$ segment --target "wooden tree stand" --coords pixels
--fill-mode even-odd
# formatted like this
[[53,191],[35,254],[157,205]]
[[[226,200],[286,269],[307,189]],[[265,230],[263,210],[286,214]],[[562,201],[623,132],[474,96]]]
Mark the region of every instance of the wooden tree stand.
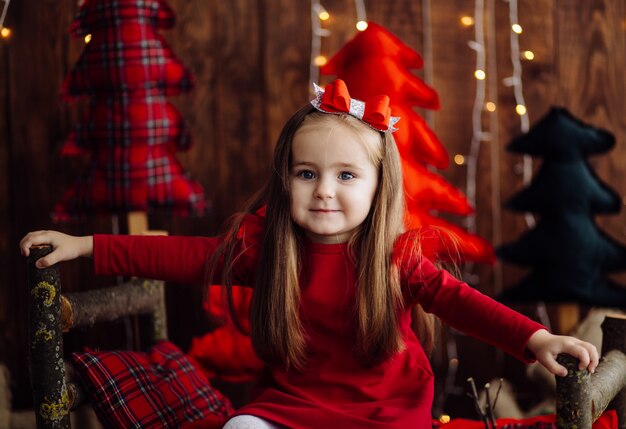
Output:
[[567,354],[558,355],[557,361],[568,369],[568,375],[564,377],[556,377],[557,383],[557,402],[556,406],[557,424],[558,429],[575,429],[591,428],[594,421],[608,408],[617,410],[619,429],[626,429],[626,317],[615,315],[606,317],[602,325],[603,336],[602,357],[599,365],[594,374],[590,374],[586,368],[582,371],[578,369],[579,360]]

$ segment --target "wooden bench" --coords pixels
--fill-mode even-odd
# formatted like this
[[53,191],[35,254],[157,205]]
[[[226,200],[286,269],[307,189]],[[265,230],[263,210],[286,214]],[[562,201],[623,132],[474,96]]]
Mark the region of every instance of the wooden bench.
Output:
[[593,375],[586,370],[578,370],[578,360],[571,356],[564,354],[559,355],[557,360],[568,369],[568,375],[564,377],[556,377],[557,383],[557,402],[556,406],[557,424],[558,429],[580,429],[591,428],[593,423],[607,409],[616,409],[619,422],[619,429],[626,429],[626,316],[606,316],[602,325],[603,341],[601,353],[602,357],[599,365]]
[[85,396],[79,382],[71,377],[66,378],[66,370],[63,355],[63,333],[73,328],[91,326],[96,323],[116,320],[129,315],[143,315],[142,329],[146,345],[167,338],[166,312],[164,293],[164,282],[151,280],[134,279],[129,282],[113,287],[62,295],[58,268],[55,266],[44,269],[37,269],[34,265],[35,261],[51,252],[51,246],[39,246],[31,249],[31,254],[28,259],[29,306],[29,365],[37,425],[38,429],[49,428],[61,429],[70,428],[69,412],[83,403]]

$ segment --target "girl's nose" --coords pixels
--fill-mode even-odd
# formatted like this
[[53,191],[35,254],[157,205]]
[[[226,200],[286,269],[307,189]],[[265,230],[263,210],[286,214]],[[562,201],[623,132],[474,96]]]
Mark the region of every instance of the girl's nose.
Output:
[[320,179],[317,183],[314,192],[314,197],[320,199],[324,199],[333,198],[335,194],[334,187],[331,183],[327,180]]

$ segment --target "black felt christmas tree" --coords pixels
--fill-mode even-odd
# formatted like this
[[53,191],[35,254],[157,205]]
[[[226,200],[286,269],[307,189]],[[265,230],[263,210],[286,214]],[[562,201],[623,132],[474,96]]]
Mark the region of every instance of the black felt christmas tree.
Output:
[[519,212],[530,212],[537,215],[537,225],[514,242],[497,248],[497,256],[504,261],[530,267],[532,271],[516,285],[506,290],[500,298],[505,301],[519,301],[576,302],[592,305],[626,307],[626,289],[608,278],[608,274],[626,270],[626,248],[599,229],[593,216],[620,212],[621,204],[620,196],[599,179],[587,161],[589,156],[608,152],[616,144],[612,134],[584,123],[573,116],[566,109],[554,108],[526,134],[512,141],[508,148],[511,152],[522,153],[542,158],[543,162],[530,184],[506,203],[506,208]]

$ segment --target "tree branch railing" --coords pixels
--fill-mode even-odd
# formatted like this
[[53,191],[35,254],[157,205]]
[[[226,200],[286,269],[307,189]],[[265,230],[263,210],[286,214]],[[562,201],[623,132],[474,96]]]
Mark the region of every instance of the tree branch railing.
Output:
[[626,429],[626,317],[614,315],[606,317],[602,325],[603,337],[602,358],[594,374],[590,374],[587,369],[582,370],[578,369],[579,360],[567,354],[560,354],[556,360],[567,368],[569,374],[564,377],[556,377],[557,383],[557,402],[556,406],[557,422],[557,429],[576,429],[590,428],[606,409],[615,409],[618,415],[619,429]]
[[32,248],[28,261],[29,307],[29,365],[37,425],[37,429],[70,429],[69,411],[78,407],[83,401],[84,395],[79,384],[66,378],[65,364],[63,357],[63,334],[72,328],[91,326],[96,323],[116,320],[129,315],[148,315],[146,340],[149,344],[167,338],[166,316],[164,290],[164,282],[151,280],[135,279],[123,284],[107,288],[61,295],[61,285],[57,265],[40,270],[35,267],[35,261],[51,252],[51,246],[37,246]]

